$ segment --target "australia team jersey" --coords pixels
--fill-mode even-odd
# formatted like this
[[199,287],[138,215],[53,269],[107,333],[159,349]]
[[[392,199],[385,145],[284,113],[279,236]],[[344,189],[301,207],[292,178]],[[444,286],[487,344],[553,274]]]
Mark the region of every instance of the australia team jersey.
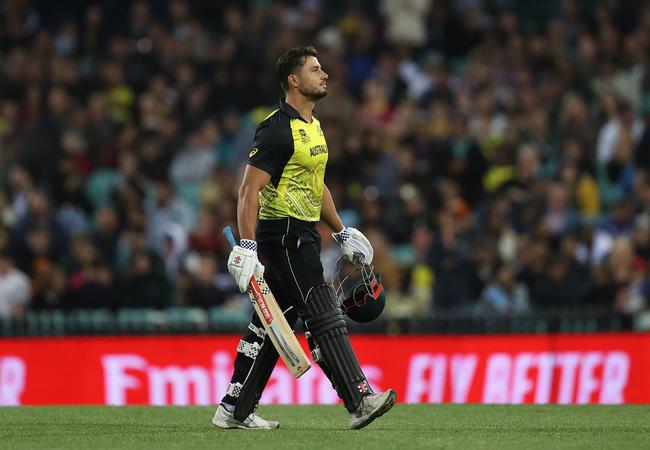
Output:
[[296,110],[282,100],[279,107],[260,123],[256,131],[253,147],[249,154],[248,163],[270,174],[271,178],[260,192],[259,220],[265,220],[291,217],[306,221],[319,221],[323,194],[325,169],[328,157],[328,148],[319,121],[313,116],[311,124],[304,121]]

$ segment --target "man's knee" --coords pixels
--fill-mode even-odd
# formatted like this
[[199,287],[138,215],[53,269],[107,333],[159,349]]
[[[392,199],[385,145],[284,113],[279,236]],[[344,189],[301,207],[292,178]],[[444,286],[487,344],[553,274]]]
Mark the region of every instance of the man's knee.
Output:
[[335,330],[347,330],[346,323],[342,312],[338,305],[337,298],[333,287],[328,283],[323,283],[312,288],[307,295],[305,307],[305,322],[309,330],[314,337],[322,336]]
[[338,300],[333,286],[328,283],[322,283],[310,289],[305,300],[305,319],[314,322],[318,322],[324,320],[328,317],[336,317],[344,320],[342,311],[338,304]]

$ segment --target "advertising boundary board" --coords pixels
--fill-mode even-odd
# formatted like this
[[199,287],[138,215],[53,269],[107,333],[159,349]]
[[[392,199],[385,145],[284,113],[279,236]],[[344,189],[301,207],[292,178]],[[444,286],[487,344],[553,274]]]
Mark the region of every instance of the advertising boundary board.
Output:
[[[596,404],[650,403],[650,333],[600,333],[594,334],[487,335],[353,335],[351,339],[368,380],[376,391],[391,387],[397,391],[399,403],[481,403]],[[86,404],[128,405],[135,404],[164,405],[211,405],[219,402],[228,385],[239,335],[160,335],[156,336],[104,336],[0,339],[0,406]],[[316,365],[296,381],[283,364],[279,361],[262,398],[262,404],[331,404],[339,401],[328,380]]]

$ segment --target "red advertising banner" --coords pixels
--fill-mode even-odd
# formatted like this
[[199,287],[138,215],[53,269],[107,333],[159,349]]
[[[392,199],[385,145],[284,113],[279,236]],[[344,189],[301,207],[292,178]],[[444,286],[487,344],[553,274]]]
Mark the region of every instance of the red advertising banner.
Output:
[[[603,404],[650,403],[650,334],[616,334],[566,335],[393,336],[354,335],[352,341],[368,379],[376,391],[391,387],[398,391],[398,401],[412,403],[464,402],[481,403],[599,403]],[[89,404],[124,405],[128,404],[177,405],[218,403],[228,385],[239,337],[219,335],[192,336],[22,338],[18,339],[0,339],[0,405]],[[279,362],[262,397],[262,402],[290,404],[335,403],[338,399],[329,382],[317,366],[295,380]]]

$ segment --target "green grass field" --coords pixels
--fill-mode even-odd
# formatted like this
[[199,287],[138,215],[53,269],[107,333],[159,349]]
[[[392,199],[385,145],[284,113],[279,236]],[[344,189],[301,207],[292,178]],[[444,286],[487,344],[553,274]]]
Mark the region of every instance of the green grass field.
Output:
[[281,429],[268,431],[218,430],[209,423],[215,408],[209,407],[36,407],[0,408],[0,449],[231,449],[356,449],[422,448],[495,449],[599,449],[650,448],[650,406],[532,406],[440,405],[398,405],[365,429],[354,431],[347,428],[347,415],[342,406],[263,406],[258,410],[262,415],[281,421]]

